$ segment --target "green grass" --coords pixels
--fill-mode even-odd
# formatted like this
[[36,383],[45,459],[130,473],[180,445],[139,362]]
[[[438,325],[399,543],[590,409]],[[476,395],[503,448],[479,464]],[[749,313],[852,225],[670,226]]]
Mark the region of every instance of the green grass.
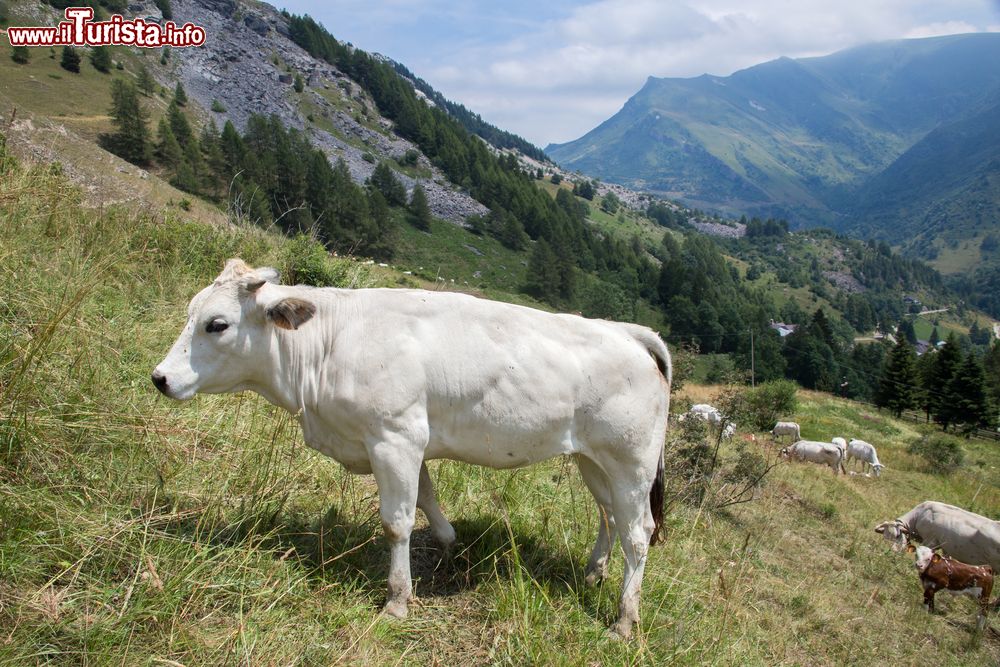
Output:
[[401,271],[410,271],[414,278],[422,280],[427,286],[436,285],[440,288],[474,292],[503,300],[532,305],[538,304],[522,292],[526,279],[528,253],[509,250],[493,237],[486,234],[478,236],[461,227],[436,219],[432,221],[430,233],[420,230],[408,221],[408,215],[403,209],[395,209],[395,213],[400,233],[393,266]]
[[[918,584],[908,557],[892,554],[870,528],[929,497],[997,515],[1000,491],[981,471],[1000,465],[996,444],[968,442],[969,466],[948,477],[931,476],[904,448],[918,430],[849,402],[803,391],[797,415],[807,437],[859,436],[876,444],[888,468],[882,480],[834,477],[817,466],[784,464],[777,468],[759,500],[723,512],[675,504],[669,514],[667,543],[651,550],[643,593],[643,621],[635,641],[615,642],[604,630],[614,617],[622,560],[617,553],[609,581],[593,590],[582,585],[582,570],[597,529],[592,502],[569,459],[515,471],[492,471],[444,461],[431,466],[442,505],[458,531],[460,546],[451,564],[439,566],[422,516],[414,538],[413,567],[417,599],[406,622],[380,618],[388,559],[377,516],[377,494],[370,477],[351,477],[332,461],[306,448],[294,420],[252,395],[204,396],[187,403],[170,402],[153,391],[147,377],[181,328],[188,299],[213,278],[229,255],[286,269],[293,259],[290,242],[253,228],[212,226],[114,208],[84,209],[75,190],[45,169],[0,171],[0,518],[0,664],[438,664],[944,664],[991,664],[1000,659],[1000,644],[989,634],[976,645],[968,632],[974,606],[966,599],[942,600],[940,616],[922,612]],[[342,285],[365,286],[375,281],[366,265],[331,258],[328,269]],[[713,390],[693,385],[687,389],[711,401]],[[449,236],[433,228],[443,247]],[[441,275],[464,275],[450,266]]]

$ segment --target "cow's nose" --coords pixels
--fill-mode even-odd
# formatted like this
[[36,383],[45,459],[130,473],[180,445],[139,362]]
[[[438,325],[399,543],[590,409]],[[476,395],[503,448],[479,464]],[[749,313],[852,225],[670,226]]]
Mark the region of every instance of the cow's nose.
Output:
[[154,370],[151,376],[152,384],[162,393],[166,394],[167,392],[168,381],[166,376],[157,370]]

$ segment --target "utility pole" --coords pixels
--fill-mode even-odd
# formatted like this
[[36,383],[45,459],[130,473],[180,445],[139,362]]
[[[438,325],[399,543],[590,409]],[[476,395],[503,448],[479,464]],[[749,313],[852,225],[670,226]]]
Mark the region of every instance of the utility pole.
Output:
[[755,387],[755,363],[754,340],[753,331],[754,330],[750,329],[751,357],[751,373],[752,387]]

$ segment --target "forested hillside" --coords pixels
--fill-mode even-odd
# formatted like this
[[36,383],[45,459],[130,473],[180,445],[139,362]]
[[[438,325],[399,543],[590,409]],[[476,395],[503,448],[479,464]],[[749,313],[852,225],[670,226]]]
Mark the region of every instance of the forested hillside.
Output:
[[[438,103],[428,104],[397,64],[342,43],[310,18],[275,13],[258,15],[262,22],[283,22],[283,28],[252,30],[231,6],[219,13],[205,5],[205,16],[244,32],[247,42],[259,41],[264,62],[233,58],[232,44],[218,46],[224,60],[267,82],[291,102],[270,115],[234,113],[226,106],[240,103],[229,93],[206,106],[199,77],[209,70],[182,54],[154,58],[111,49],[121,67],[105,73],[86,64],[72,76],[48,58],[0,64],[7,76],[43,80],[46,97],[65,95],[77,75],[108,94],[105,108],[87,108],[83,97],[74,111],[84,115],[106,113],[106,131],[92,135],[96,142],[196,199],[290,235],[311,235],[335,253],[361,255],[400,268],[402,284],[438,284],[590,316],[641,322],[658,329],[671,344],[731,358],[728,368],[757,372],[761,378],[791,377],[805,386],[872,400],[886,350],[882,344],[856,345],[854,340],[928,324],[902,296],[947,309],[932,318],[942,340],[950,330],[964,337],[989,326],[946,289],[939,275],[920,262],[899,258],[883,243],[861,243],[823,231],[791,232],[783,219],[724,220],[666,201],[636,200],[627,207],[611,190],[585,176],[528,167],[516,152],[492,149]],[[436,216],[443,196],[476,199],[482,212],[446,222]],[[771,325],[773,320],[797,327],[805,343],[782,339]],[[19,98],[20,112],[45,113],[37,95]],[[280,57],[263,49],[286,33],[288,50]],[[319,103],[325,99],[341,110],[334,115]],[[65,113],[54,120],[71,124],[73,114]],[[192,12],[191,4],[178,4],[177,11]]]
[[[925,259],[946,274],[964,274],[955,281],[972,302],[1000,316],[995,297],[997,255],[993,250],[1000,210],[1000,134],[997,130],[1000,73],[982,64],[1000,59],[1000,34],[988,33],[950,36],[872,44],[817,58],[778,59],[723,77],[707,75],[686,79],[649,79],[618,113],[578,140],[546,149],[561,164],[619,183],[673,197],[692,205],[736,217],[742,214],[786,218],[794,228],[826,226],[863,238],[885,239],[910,256]],[[983,273],[967,275],[971,267],[982,267]]]

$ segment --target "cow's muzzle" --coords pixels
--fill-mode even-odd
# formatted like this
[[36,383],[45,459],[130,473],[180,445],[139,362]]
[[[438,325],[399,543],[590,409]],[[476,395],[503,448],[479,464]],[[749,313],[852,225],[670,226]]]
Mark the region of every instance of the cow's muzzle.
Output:
[[151,376],[151,381],[158,390],[165,395],[168,395],[168,382],[167,377],[158,370],[154,370]]

